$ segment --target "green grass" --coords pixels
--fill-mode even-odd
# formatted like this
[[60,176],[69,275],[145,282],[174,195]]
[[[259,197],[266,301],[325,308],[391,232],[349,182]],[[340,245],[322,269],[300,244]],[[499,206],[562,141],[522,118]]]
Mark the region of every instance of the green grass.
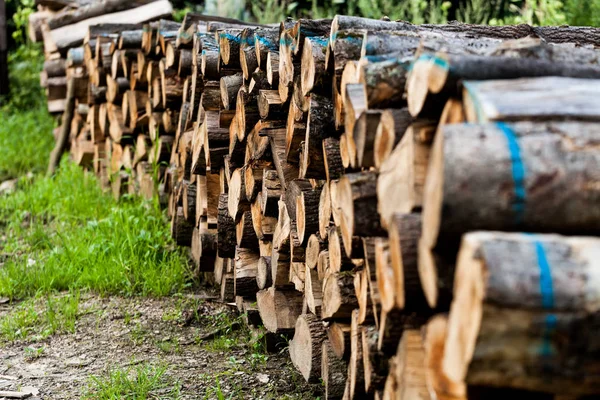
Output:
[[39,85],[39,73],[42,67],[43,59],[43,53],[39,45],[29,45],[20,47],[9,56],[11,95],[10,101],[0,109],[0,182],[7,179],[18,177],[28,172],[40,172],[46,169],[49,155],[54,142],[52,132],[55,125],[54,119],[46,110],[46,97]]
[[180,383],[167,374],[168,370],[166,365],[160,365],[156,366],[149,364],[142,364],[132,368],[121,368],[109,369],[105,374],[97,376],[91,376],[83,395],[83,399],[106,400],[129,399],[180,399]]
[[63,159],[59,172],[52,178],[40,177],[32,182],[23,184],[23,189],[8,197],[0,198],[0,221],[5,220],[7,240],[0,244],[0,253],[7,253],[12,255],[0,271],[0,295],[15,299],[21,299],[41,293],[50,293],[72,289],[90,289],[100,294],[141,295],[162,296],[180,292],[189,285],[190,277],[187,260],[182,251],[174,246],[171,239],[167,222],[157,203],[144,201],[138,198],[126,198],[118,202],[101,191],[95,177]]
[[13,341],[23,339],[41,340],[55,333],[72,333],[75,331],[76,321],[79,309],[79,302],[80,298],[78,292],[67,293],[63,296],[40,296],[26,300],[14,308],[6,315],[0,319],[0,342],[5,341]]

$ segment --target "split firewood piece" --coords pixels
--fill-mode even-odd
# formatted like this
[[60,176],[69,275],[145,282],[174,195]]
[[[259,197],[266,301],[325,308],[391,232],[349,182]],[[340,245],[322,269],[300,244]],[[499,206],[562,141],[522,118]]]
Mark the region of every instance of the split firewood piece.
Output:
[[[510,387],[561,394],[590,394],[598,390],[598,379],[580,380],[577,385],[572,385],[572,373],[582,377],[590,376],[588,370],[582,366],[595,364],[591,350],[593,341],[585,327],[590,325],[590,316],[597,312],[597,284],[592,276],[597,269],[598,258],[594,254],[600,242],[595,237],[566,237],[555,235],[533,235],[516,233],[476,232],[464,236],[457,262],[454,297],[449,317],[445,348],[441,365],[444,377],[457,384],[470,384],[486,386],[494,382],[510,382]],[[490,360],[489,346],[496,348],[510,348],[517,351],[501,353],[502,365],[509,365],[511,371],[523,371],[516,377],[507,381],[506,370]],[[552,380],[547,380],[548,372],[541,372],[548,361],[557,367],[551,371]],[[563,337],[569,337],[569,343],[578,343],[577,350],[562,343]],[[532,346],[542,347],[541,354],[526,352]],[[578,360],[575,364],[565,363],[567,359]],[[507,330],[510,335],[501,334]]]
[[370,393],[381,391],[384,387],[386,377],[389,371],[389,360],[388,356],[377,348],[378,338],[378,332],[376,327],[372,326],[364,326],[360,328],[361,337],[359,339],[361,342],[362,358],[364,373],[365,390]]
[[225,258],[233,258],[235,254],[236,236],[235,223],[234,219],[230,216],[228,209],[228,194],[224,193],[219,195],[218,216],[218,256]]
[[346,85],[346,100],[344,103],[344,130],[346,138],[348,151],[348,163],[344,163],[344,167],[356,167],[356,146],[354,142],[354,126],[361,114],[367,110],[367,99],[364,85],[357,83]]
[[193,60],[194,56],[191,50],[184,49],[179,49],[179,59],[176,68],[177,72],[180,77],[184,77],[190,75],[193,69]]
[[[413,123],[413,119],[410,115],[406,107],[401,109],[392,109],[384,110],[381,116],[379,125],[377,129],[374,145],[374,155],[373,155],[375,167],[380,168],[385,161],[389,156],[394,148],[400,141],[404,135],[408,127]],[[425,129],[430,125],[426,122],[412,125],[414,128]]]
[[272,28],[259,28],[254,31],[254,42],[257,64],[261,69],[266,71],[267,69],[265,66],[269,51],[278,51],[279,45],[279,34],[278,29]]
[[276,90],[260,90],[258,98],[258,106],[260,117],[264,119],[275,120],[283,119],[284,114],[283,105]]
[[152,148],[148,157],[148,162],[153,163],[168,162],[170,158],[174,144],[174,138],[170,136],[161,136],[154,144]]
[[196,208],[197,188],[196,183],[192,182],[184,181],[181,188],[182,194],[181,193],[182,201],[182,205],[185,217],[189,222],[194,223],[196,220]]
[[363,277],[365,282],[362,284],[368,286],[368,295],[370,300],[374,322],[376,327],[379,328],[379,317],[381,310],[381,304],[378,287],[376,265],[376,254],[375,247],[380,238],[364,237],[362,239],[364,255],[364,265],[365,273]]
[[288,100],[291,89],[292,89],[294,76],[299,70],[300,66],[299,62],[295,62],[294,59],[292,49],[292,43],[293,39],[289,30],[283,30],[280,34],[279,59],[278,74],[279,78],[278,85],[278,89],[281,100],[284,104]]
[[238,125],[237,133],[238,139],[240,142],[244,140],[260,119],[258,97],[258,93],[250,93],[247,86],[243,85],[239,90],[237,94],[236,107],[236,117]]
[[[208,184],[207,179],[205,175],[196,175],[196,196],[197,194],[196,203],[196,222],[198,226],[203,218],[207,217],[208,213]],[[218,213],[217,215],[217,222],[218,220]]]
[[261,192],[262,188],[262,181],[264,173],[264,169],[270,167],[272,163],[268,161],[257,161],[256,163],[249,165],[245,168],[245,173],[244,177],[245,181],[245,193],[247,201],[254,201],[257,195]]
[[[539,123],[522,122],[513,124],[456,124],[444,126],[436,136],[430,159],[424,194],[423,215],[423,231],[419,246],[419,274],[430,306],[449,304],[454,275],[452,266],[443,265],[444,260],[450,262],[456,258],[460,235],[469,231],[483,229],[507,231],[516,230],[539,232],[596,232],[600,216],[597,207],[591,206],[599,201],[600,192],[590,189],[582,191],[573,187],[573,182],[581,182],[577,187],[594,188],[586,172],[597,162],[600,155],[596,150],[577,151],[567,144],[576,141],[583,147],[600,137],[600,133],[596,124],[580,122],[561,122]],[[537,151],[542,147],[556,149],[551,153]],[[578,218],[568,218],[576,208]],[[467,147],[458,145],[459,141],[471,143]],[[477,197],[472,194],[471,187],[477,187]]]
[[347,272],[333,273],[328,275],[325,279],[323,285],[323,299],[322,318],[328,320],[346,320],[350,319],[353,310],[358,307],[358,301],[355,294],[354,285],[354,277],[352,273],[348,271]]
[[338,357],[333,350],[329,340],[324,340],[322,346],[321,377],[325,390],[325,399],[342,400],[344,392],[347,374],[347,366],[344,360]]
[[261,256],[258,262],[257,275],[256,279],[259,290],[266,289],[272,285],[271,264],[271,256]]
[[257,93],[261,90],[271,90],[271,85],[268,81],[268,79],[266,71],[261,70],[257,68],[250,74],[250,82],[248,85],[249,92],[253,94]]
[[321,239],[317,234],[311,234],[307,241],[305,261],[307,268],[312,269],[316,269],[318,262],[319,255],[321,251],[326,250],[327,246],[327,243]]
[[290,255],[289,244],[285,244],[278,248],[273,247],[271,258],[271,275],[273,287],[288,290],[293,287],[290,283],[291,257]]
[[273,235],[277,224],[277,220],[276,217],[268,216],[263,215],[261,208],[261,193],[259,193],[255,201],[251,204],[252,222],[254,230],[256,235],[259,240],[272,240]]
[[[365,110],[360,115],[356,121],[352,132],[355,155],[350,158],[350,166],[354,168],[359,167],[366,168],[375,167],[375,143],[377,130],[381,122],[383,111],[379,110]],[[351,164],[353,160],[355,163]]]
[[168,70],[162,60],[159,65],[160,71],[160,76],[162,100],[162,104],[164,108],[171,108],[178,109],[182,102],[183,86],[183,80],[177,75],[175,71]]
[[242,32],[240,36],[240,48],[239,52],[240,64],[243,74],[245,80],[249,80],[252,72],[258,68],[258,64],[257,57],[255,49],[255,28],[245,28]]
[[367,102],[369,109],[396,107],[400,107],[406,104],[404,97],[405,88],[407,79],[408,70],[414,58],[411,56],[405,57],[397,53],[392,53],[391,58],[369,63],[368,59],[361,59],[358,65],[357,72],[357,81],[365,86]]
[[244,79],[242,73],[238,73],[233,75],[224,76],[220,78],[220,89],[221,99],[223,106],[225,110],[235,110],[238,93],[243,84]]
[[258,288],[256,280],[258,267],[258,263],[260,256],[251,249],[248,249],[237,247],[235,252],[234,265],[235,290],[236,296],[253,296],[258,290]]
[[221,290],[220,294],[220,298],[222,302],[233,302],[235,299],[235,279],[233,273],[226,273],[222,275],[222,280],[220,286]]
[[343,243],[347,253],[351,254],[353,246],[353,236],[359,233],[364,236],[382,236],[385,234],[377,211],[376,190],[377,180],[377,173],[373,171],[362,172],[349,174],[344,175],[337,186],[337,202],[339,206],[341,217],[340,226]]
[[327,240],[328,232],[331,220],[331,208],[330,189],[330,184],[326,183],[327,184],[323,185],[319,201],[319,230],[318,234],[321,240]]
[[220,106],[222,103],[221,96],[220,81],[204,81],[204,89],[201,98],[200,102],[204,110],[209,111],[220,111],[221,107]]
[[329,227],[328,240],[329,268],[332,273],[343,271],[349,271],[354,269],[355,265],[352,258],[361,258],[364,254],[361,240],[358,236],[353,238],[352,239],[352,245],[350,255],[350,257],[343,247],[342,242],[340,229],[334,226]]
[[[426,358],[423,339],[419,330],[408,329],[404,331],[395,356],[394,357],[396,365],[395,369],[390,368],[390,373],[388,378],[395,382],[396,387],[392,393],[389,393],[390,398],[398,398],[404,400],[414,399],[417,400],[430,400],[431,398],[427,385],[427,377]],[[386,391],[389,389],[386,381]]]
[[306,132],[303,151],[302,153],[303,159],[300,177],[305,178],[314,178],[318,179],[326,176],[322,140],[327,137],[331,136],[335,136],[335,132],[333,118],[333,103],[328,99],[313,93],[310,97],[310,104],[306,126]]
[[278,202],[282,192],[282,188],[276,171],[274,170],[265,168],[263,171],[261,198],[261,208],[263,215],[273,217],[278,215]]
[[173,215],[171,222],[172,226],[171,228],[173,237],[177,245],[182,246],[190,246],[193,232],[194,225],[187,220],[184,215],[183,207],[177,207],[177,211]]
[[356,270],[354,274],[354,284],[355,294],[357,298],[359,314],[358,315],[358,322],[362,325],[368,324],[374,320],[373,310],[373,305],[369,296],[368,280],[366,274],[367,273],[366,269]]
[[392,153],[380,167],[377,184],[378,202],[378,210],[383,225],[388,226],[393,213],[409,213],[423,206],[423,193],[435,127],[430,125],[420,129],[414,125],[409,127],[404,135]]
[[312,90],[320,91],[327,87],[327,72],[325,66],[325,61],[326,49],[328,45],[328,40],[323,36],[318,37],[311,37],[305,39],[302,52],[301,65],[301,91],[302,95],[307,96]]
[[463,400],[467,399],[465,387],[463,383],[458,384],[445,377],[442,367],[445,351],[445,344],[448,331],[448,316],[444,314],[438,314],[431,319],[423,329],[423,341],[425,352],[425,363],[426,369],[427,387],[430,393],[439,399],[446,400],[456,399]]
[[322,282],[318,278],[318,273],[316,269],[305,269],[305,282],[304,293],[308,308],[312,313],[318,316],[322,315],[321,314],[322,300]]
[[430,312],[429,307],[425,298],[419,276],[418,265],[418,242],[421,235],[421,216],[418,212],[409,214],[394,214],[388,227],[389,247],[389,260],[393,273],[393,280],[395,287],[395,306],[408,312],[417,312],[424,314]]
[[269,139],[271,147],[271,153],[273,158],[273,162],[277,172],[282,188],[286,188],[289,182],[299,177],[299,170],[297,165],[287,162],[285,154],[286,148],[286,129],[278,129],[270,131],[274,134],[269,134]]
[[240,68],[240,54],[241,36],[244,29],[224,29],[216,33],[218,38],[219,52],[222,62],[230,68]]
[[344,168],[341,155],[340,146],[340,140],[334,137],[328,137],[322,140],[324,159],[324,164],[327,182],[333,179],[339,179],[344,172]]
[[328,274],[330,273],[329,266],[329,255],[327,250],[323,250],[319,255],[319,259],[317,264],[317,268],[318,276],[319,280],[323,281]]
[[274,287],[260,291],[256,294],[258,307],[264,326],[269,332],[278,333],[289,333],[295,328],[296,322],[302,311],[302,294],[293,290],[289,291],[277,290]]
[[245,248],[252,249],[258,247],[258,238],[254,229],[253,220],[251,211],[246,211],[241,214],[239,219],[236,224],[236,232],[237,244],[238,248]]
[[266,67],[267,77],[268,81],[272,88],[278,88],[279,82],[279,67],[280,63],[279,56],[279,51],[269,51],[266,60]]
[[351,311],[350,347],[350,358],[348,367],[349,394],[351,399],[358,398],[372,398],[372,393],[368,397],[366,390],[363,357],[363,352],[361,336],[362,327],[358,324],[358,309]]
[[228,201],[228,207],[229,215],[235,220],[245,211],[249,210],[249,204],[246,199],[245,190],[245,182],[243,168],[238,168],[233,171],[229,182]]
[[106,98],[107,102],[112,103],[118,103],[122,102],[122,99],[125,92],[129,90],[130,84],[129,80],[125,77],[121,77],[114,79],[108,75],[107,80],[107,87]]
[[[508,80],[486,81],[464,81],[463,98],[467,122],[514,121],[529,119],[550,118],[554,120],[561,120],[570,119],[575,120],[596,121],[600,119],[597,107],[589,100],[592,95],[600,86],[600,79],[582,79],[558,77],[544,77],[540,78],[527,78]],[[569,101],[579,105],[575,108],[565,107],[561,94],[569,91]],[[540,103],[541,99],[552,99],[546,101],[543,108]]]
[[339,322],[331,322],[327,330],[328,338],[331,348],[336,358],[348,361],[347,360],[350,358],[350,334],[351,328],[350,324]]
[[375,264],[379,297],[382,311],[386,313],[391,311],[396,305],[396,288],[395,275],[390,260],[389,243],[387,238],[378,238],[375,244]]
[[289,349],[290,357],[294,365],[299,371],[307,382],[318,382],[321,372],[322,350],[322,345],[327,336],[323,323],[319,318],[311,314],[305,314],[299,316],[296,322],[294,337],[290,342]]

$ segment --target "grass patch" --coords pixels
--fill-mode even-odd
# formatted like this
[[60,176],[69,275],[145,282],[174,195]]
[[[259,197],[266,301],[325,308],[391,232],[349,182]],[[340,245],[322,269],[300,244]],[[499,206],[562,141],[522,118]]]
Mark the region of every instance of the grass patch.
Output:
[[157,202],[150,202],[137,198],[125,198],[118,202],[101,191],[95,177],[63,159],[59,172],[52,178],[41,177],[23,185],[23,189],[8,197],[0,198],[0,221],[7,223],[5,243],[0,242],[0,251],[11,255],[0,271],[0,295],[15,299],[72,289],[90,289],[102,295],[116,294],[125,295],[149,295],[162,296],[179,292],[189,285],[190,275],[187,260],[182,250],[175,247],[171,239],[167,221]]
[[167,365],[160,365],[156,366],[148,364],[142,364],[131,368],[117,368],[108,370],[105,374],[97,376],[91,376],[83,395],[84,399],[104,400],[123,399],[148,399],[152,398],[173,399],[181,399],[179,382],[167,375]]
[[57,333],[74,333],[79,307],[79,292],[72,292],[62,296],[40,296],[36,298],[32,298],[25,301],[14,308],[6,315],[0,319],[0,341],[12,341],[24,339],[42,340],[51,335]]
[[46,103],[46,97],[43,90],[39,85],[39,76],[43,63],[43,54],[41,46],[32,44],[25,46],[21,46],[9,56],[9,62],[11,82],[11,99],[5,106],[0,108],[0,182],[6,179],[18,177],[28,172],[40,172],[46,170],[49,154],[54,143],[52,132],[55,125],[55,119],[47,112]]

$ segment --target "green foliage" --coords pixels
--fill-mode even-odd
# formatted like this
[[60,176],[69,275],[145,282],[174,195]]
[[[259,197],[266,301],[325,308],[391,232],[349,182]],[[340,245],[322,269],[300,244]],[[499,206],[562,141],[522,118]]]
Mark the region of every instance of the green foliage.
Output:
[[27,35],[26,28],[27,30],[28,19],[29,15],[35,11],[35,0],[8,0],[7,2],[8,16],[12,10],[12,19],[8,21],[12,32],[12,37],[18,46],[26,42]]
[[293,14],[298,4],[297,2],[288,3],[284,0],[266,0],[262,1],[251,2],[251,9],[252,13],[256,18],[258,23],[265,24],[282,21],[289,15]]
[[9,259],[0,271],[0,295],[12,298],[22,298],[39,292],[46,293],[74,288],[91,289],[101,294],[148,295],[162,296],[182,291],[188,284],[190,277],[187,261],[182,250],[175,248],[172,242],[167,222],[157,203],[127,198],[117,202],[101,191],[95,177],[63,159],[59,172],[53,178],[40,178],[20,191],[6,198],[0,198],[0,220],[5,219],[9,224],[8,236],[4,251],[19,254],[27,253],[27,257],[15,255]]
[[167,374],[168,370],[167,365],[160,365],[142,364],[135,367],[125,368],[112,368],[107,370],[103,375],[91,376],[89,379],[88,385],[83,394],[84,399],[104,400],[125,399],[149,399],[158,398],[181,399],[179,382],[174,379]]
[[566,18],[568,24],[578,26],[600,26],[600,0],[564,0],[564,4],[563,6]]
[[11,341],[23,339],[40,340],[56,333],[74,333],[79,307],[80,297],[78,291],[73,291],[63,296],[48,295],[30,299],[20,304],[14,308],[7,314],[0,318],[0,339],[6,341]]

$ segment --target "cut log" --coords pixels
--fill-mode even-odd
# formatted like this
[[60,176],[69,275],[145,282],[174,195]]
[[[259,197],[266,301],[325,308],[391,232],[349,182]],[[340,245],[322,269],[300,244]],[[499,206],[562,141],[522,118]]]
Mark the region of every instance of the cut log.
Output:
[[318,278],[318,273],[316,269],[307,269],[305,272],[305,282],[304,295],[306,299],[307,305],[310,311],[314,314],[318,316],[321,314],[322,300],[322,282]]
[[354,285],[354,278],[352,272],[342,272],[335,274],[331,274],[326,277],[323,284],[323,299],[322,318],[326,320],[349,320],[354,309],[358,307],[358,302],[355,294]]
[[339,400],[343,398],[345,387],[347,372],[347,366],[345,362],[335,354],[328,340],[324,340],[322,345],[321,378],[325,387],[325,399]]
[[426,129],[411,126],[407,129],[405,134],[390,156],[381,164],[377,182],[378,204],[378,209],[383,226],[388,226],[393,213],[409,213],[422,207],[423,201],[423,192],[429,159],[430,150],[434,132],[434,126],[430,126]]
[[239,247],[237,247],[235,252],[234,265],[235,290],[236,296],[243,296],[248,297],[253,296],[258,290],[257,281],[258,263],[260,256],[252,250]]
[[384,231],[377,210],[377,203],[375,199],[376,195],[377,173],[370,171],[363,172],[344,175],[337,186],[337,203],[339,204],[341,217],[340,226],[343,243],[347,253],[351,253],[353,238],[359,231],[362,236],[384,236]]
[[[600,133],[595,124],[574,122],[540,123],[523,122],[514,124],[464,124],[445,125],[437,136],[431,153],[424,195],[423,231],[419,251],[419,273],[428,302],[433,307],[439,303],[448,305],[453,279],[452,266],[443,266],[443,260],[455,260],[460,235],[468,231],[483,229],[510,231],[519,230],[538,232],[597,233],[600,211],[591,205],[598,203],[600,194],[586,171],[598,164],[600,155],[590,143],[597,143]],[[541,147],[553,150],[550,152],[538,152]],[[575,148],[565,143],[578,143]],[[477,187],[476,194],[472,191],[471,187]]]
[[293,291],[287,291],[275,290],[275,288],[271,288],[262,290],[257,293],[257,303],[260,314],[265,327],[269,332],[278,333],[287,333],[294,329],[296,322],[302,311],[302,297],[301,293]]
[[[597,392],[598,381],[589,375],[588,368],[596,363],[591,354],[594,338],[588,334],[588,328],[596,324],[596,284],[594,274],[596,270],[598,242],[595,238],[484,232],[465,235],[457,263],[455,295],[448,321],[448,330],[442,364],[442,372],[449,380],[458,384],[466,383],[485,386],[502,384],[509,387],[558,393],[583,395]],[[499,349],[512,349],[492,355],[489,351],[490,346]],[[508,378],[506,371],[523,371]],[[576,364],[564,363],[566,359],[579,360]],[[525,352],[525,348],[539,348],[537,352]]]
[[295,326],[294,338],[290,341],[289,350],[291,360],[294,365],[299,371],[307,382],[318,382],[321,372],[322,350],[322,345],[327,336],[323,323],[320,319],[311,314],[306,314],[298,317]]
[[224,258],[233,258],[235,255],[236,235],[235,222],[228,212],[228,194],[220,194],[218,208],[218,256]]

